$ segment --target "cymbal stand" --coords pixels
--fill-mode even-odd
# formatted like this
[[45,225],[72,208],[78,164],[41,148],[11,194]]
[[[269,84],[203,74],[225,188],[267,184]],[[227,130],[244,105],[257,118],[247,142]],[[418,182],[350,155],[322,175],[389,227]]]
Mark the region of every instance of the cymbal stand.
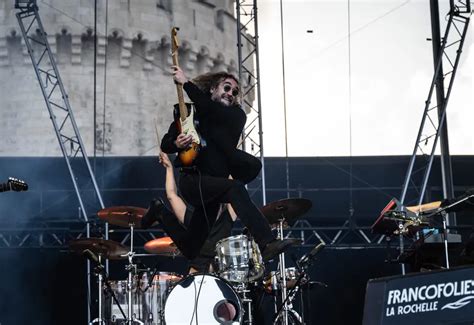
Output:
[[127,254],[128,258],[128,264],[126,268],[128,272],[127,286],[128,292],[128,307],[127,324],[131,325],[135,322],[141,324],[145,324],[133,316],[133,303],[132,299],[133,279],[133,274],[136,273],[136,264],[133,263],[133,258],[135,254],[133,250],[134,236],[134,223],[132,222],[129,224],[130,228],[130,250]]
[[105,323],[104,319],[103,318],[103,306],[102,308],[103,296],[102,292],[103,286],[103,282],[104,276],[103,278],[104,267],[103,267],[101,259],[102,259],[102,255],[97,253],[98,261],[97,265],[95,269],[98,277],[98,301],[99,307],[98,305],[99,316],[90,323],[92,324],[97,323],[101,325]]
[[100,325],[105,324],[105,320],[103,316],[104,311],[103,304],[103,290],[110,295],[117,305],[120,311],[124,318],[126,318],[125,312],[123,310],[108,281],[108,277],[105,268],[102,263],[102,255],[98,253],[96,262],[96,266],[94,270],[98,277],[98,291],[99,313],[99,317],[93,320],[90,324],[99,323]]
[[[281,290],[282,308],[280,308],[280,312],[282,313],[283,325],[288,325],[288,301],[287,297],[286,276],[285,255],[283,251],[279,256],[279,267],[281,278],[282,283],[281,284]],[[285,219],[283,214],[279,220],[278,235],[279,239],[282,240],[284,239],[283,230],[284,221]]]
[[[299,271],[299,274],[294,286],[294,287],[287,292],[286,300],[282,301],[279,307],[275,309],[275,315],[273,319],[273,324],[277,324],[281,314],[282,309],[287,308],[287,316],[291,311],[291,317],[295,320],[302,324],[303,324],[303,317],[296,312],[293,308],[293,301],[300,290],[304,279],[307,285],[309,282],[308,268],[313,264],[314,260],[314,255],[309,257],[306,261],[302,262],[297,262],[297,267]],[[326,283],[318,282],[312,282],[324,287],[327,287]]]
[[[279,308],[277,309],[273,320],[273,324],[276,324],[280,317],[279,316],[283,316],[282,312],[285,307],[287,309],[286,314],[286,318],[291,310],[292,317],[301,323],[303,318],[293,309],[293,301],[300,289],[301,284],[302,280],[307,279],[306,269],[302,268],[294,287],[288,291],[285,300],[281,304]],[[286,321],[288,322],[288,317]],[[283,282],[282,285],[283,288]]]

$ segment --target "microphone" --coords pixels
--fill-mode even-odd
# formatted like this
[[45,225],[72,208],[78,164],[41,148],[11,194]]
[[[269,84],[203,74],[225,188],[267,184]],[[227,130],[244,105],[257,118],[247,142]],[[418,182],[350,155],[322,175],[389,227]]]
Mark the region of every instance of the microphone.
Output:
[[325,245],[324,243],[320,243],[314,247],[310,252],[302,256],[298,262],[299,265],[303,265],[308,263],[310,261],[323,249],[324,249]]

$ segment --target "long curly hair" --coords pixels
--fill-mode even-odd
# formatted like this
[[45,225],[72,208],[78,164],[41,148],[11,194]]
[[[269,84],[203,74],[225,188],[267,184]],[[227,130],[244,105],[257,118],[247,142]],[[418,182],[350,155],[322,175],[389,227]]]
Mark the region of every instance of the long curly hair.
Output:
[[204,93],[209,94],[211,89],[216,87],[220,84],[219,83],[226,79],[230,78],[236,81],[237,84],[239,84],[239,80],[232,74],[223,71],[215,73],[207,73],[199,76],[193,79],[192,78],[192,82],[204,92]]

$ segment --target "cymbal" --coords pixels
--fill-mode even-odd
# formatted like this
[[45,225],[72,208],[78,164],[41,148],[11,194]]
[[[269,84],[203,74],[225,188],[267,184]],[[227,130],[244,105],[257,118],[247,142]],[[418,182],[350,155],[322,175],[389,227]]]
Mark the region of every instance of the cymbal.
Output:
[[126,228],[130,227],[131,223],[136,228],[141,228],[141,219],[148,209],[138,207],[126,206],[116,206],[114,207],[104,208],[97,213],[99,218],[114,225]]
[[146,243],[145,242],[144,248],[147,252],[159,255],[169,256],[173,256],[180,255],[180,252],[170,237],[161,237],[163,238],[159,238],[151,240]]
[[88,249],[97,255],[100,255],[105,258],[115,260],[121,259],[125,259],[128,252],[128,249],[124,246],[114,241],[100,238],[81,238],[69,242],[69,246],[71,250],[77,253],[82,255],[84,251]]
[[278,224],[282,220],[286,221],[290,225],[294,224],[297,219],[304,214],[312,207],[312,203],[310,200],[302,198],[289,198],[272,202],[264,206],[260,209],[264,216],[266,217],[270,224]]

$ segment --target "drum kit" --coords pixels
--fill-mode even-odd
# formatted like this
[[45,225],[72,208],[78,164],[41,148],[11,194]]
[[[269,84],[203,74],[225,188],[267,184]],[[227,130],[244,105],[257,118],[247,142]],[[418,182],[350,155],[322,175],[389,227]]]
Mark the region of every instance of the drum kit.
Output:
[[[265,268],[259,248],[248,235],[238,235],[222,239],[216,244],[215,273],[193,273],[183,276],[175,273],[145,270],[139,269],[134,257],[145,255],[135,253],[133,243],[134,230],[141,227],[141,220],[147,209],[124,206],[118,206],[104,209],[98,212],[99,218],[113,225],[130,229],[130,247],[128,248],[116,242],[99,238],[82,238],[70,242],[70,250],[86,257],[94,263],[98,289],[98,317],[91,323],[106,324],[141,324],[152,325],[173,324],[254,324],[252,317],[252,290],[259,287],[275,298],[275,315],[272,324],[303,324],[302,318],[293,308],[292,304],[298,292],[309,280],[307,270],[313,257],[321,247],[320,245],[304,256],[297,263],[297,267],[285,267],[285,256],[281,254],[278,270],[265,273]],[[283,239],[283,229],[291,225],[311,208],[311,201],[304,199],[285,199],[265,205],[261,210],[272,226],[278,228],[278,236]],[[143,248],[152,255],[175,257],[182,256],[169,236],[148,241]],[[125,267],[128,274],[127,280],[110,281],[102,263],[106,260],[129,260]]]

